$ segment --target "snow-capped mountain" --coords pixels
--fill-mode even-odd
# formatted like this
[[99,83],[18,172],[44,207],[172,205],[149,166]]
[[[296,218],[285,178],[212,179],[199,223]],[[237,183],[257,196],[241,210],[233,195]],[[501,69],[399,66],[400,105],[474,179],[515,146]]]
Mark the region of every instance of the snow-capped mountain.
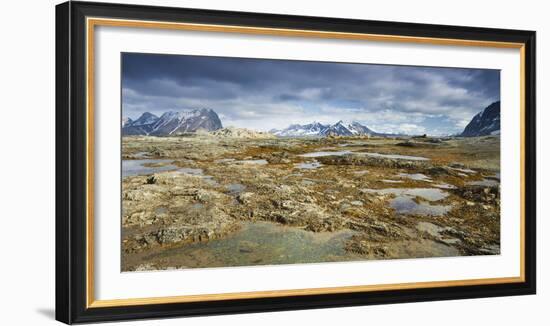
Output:
[[142,126],[154,124],[159,118],[155,115],[151,113],[147,112],[145,112],[136,120],[131,124],[134,126]]
[[473,117],[469,124],[465,128],[461,135],[461,136],[465,137],[486,136],[484,135],[500,134],[500,101],[498,101],[493,103]]
[[355,121],[351,123],[344,123],[343,121],[339,121],[334,124],[322,124],[318,122],[303,125],[297,124],[290,125],[289,127],[281,130],[274,129],[269,132],[280,137],[312,137],[339,136],[368,135],[380,135],[360,123]]
[[138,119],[134,120],[127,118],[123,119],[122,132],[123,135],[147,135],[153,130],[153,126],[159,118],[155,115],[148,112],[144,112]]
[[330,126],[326,129],[323,131],[322,135],[324,136],[328,136],[332,135],[333,136],[350,136],[354,134],[348,129],[346,125],[344,125],[343,120],[342,122],[341,120],[336,123]]
[[350,124],[348,124],[347,129],[351,131],[353,135],[380,135],[380,134],[375,132],[367,127],[355,121]]
[[122,131],[123,135],[149,135],[160,136],[175,135],[186,132],[193,132],[200,130],[212,131],[222,128],[222,124],[216,112],[210,109],[193,109],[195,110],[175,111],[164,112],[160,118],[148,112],[144,113],[140,118],[128,124],[124,125]]
[[312,123],[303,125],[297,124],[290,125],[288,128],[280,130],[274,129],[270,130],[270,134],[271,133],[277,136],[284,137],[298,137],[317,136],[322,135],[324,130],[325,130],[330,126],[324,125],[318,122],[314,122]]

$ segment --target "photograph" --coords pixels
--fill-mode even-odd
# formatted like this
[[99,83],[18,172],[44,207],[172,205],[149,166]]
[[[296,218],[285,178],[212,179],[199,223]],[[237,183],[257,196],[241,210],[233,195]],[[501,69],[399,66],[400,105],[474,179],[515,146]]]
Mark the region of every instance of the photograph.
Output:
[[371,63],[314,61],[123,52],[121,56],[121,272],[128,272],[265,265],[325,263],[377,260],[493,255],[501,254],[500,156],[501,150],[500,128],[501,72],[497,69],[398,65]]

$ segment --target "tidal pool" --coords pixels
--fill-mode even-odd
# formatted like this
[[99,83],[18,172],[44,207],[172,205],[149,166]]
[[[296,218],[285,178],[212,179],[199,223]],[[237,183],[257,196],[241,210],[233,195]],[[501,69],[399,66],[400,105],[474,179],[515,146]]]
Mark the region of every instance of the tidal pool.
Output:
[[397,213],[409,215],[441,216],[447,213],[452,207],[448,205],[432,205],[428,203],[418,203],[414,201],[412,197],[406,196],[398,196],[390,201],[390,206],[395,209]]
[[225,158],[223,159],[219,159],[214,161],[214,163],[219,163],[221,164],[226,163],[230,163],[235,161],[235,159],[233,158]]
[[147,158],[145,157],[149,156],[149,152],[139,152],[133,155],[136,158]]
[[395,159],[412,160],[425,161],[430,159],[428,158],[416,156],[412,156],[395,154],[385,154],[370,152],[362,152],[360,153],[355,153],[358,154],[365,155],[373,157],[377,157]]
[[363,152],[341,151],[315,151],[317,152],[312,152],[298,155],[304,157],[317,157],[332,156],[355,155],[364,155],[374,157],[388,158],[392,159],[415,160],[424,161],[429,159],[424,157],[403,155],[395,154],[384,154],[372,152]]
[[380,181],[387,183],[403,183],[403,181],[401,180],[393,180],[387,179],[383,179]]
[[456,189],[457,187],[451,184],[443,183],[439,184],[434,184],[433,186],[437,188],[444,189]]
[[397,213],[407,215],[413,215],[440,216],[445,214],[453,208],[449,205],[433,205],[429,203],[420,202],[419,203],[413,199],[416,197],[420,197],[428,201],[437,201],[446,198],[449,194],[441,189],[435,188],[387,188],[385,189],[362,189],[366,192],[374,192],[382,194],[392,194],[396,197],[390,199],[390,206],[395,209]]
[[174,171],[185,174],[202,177],[206,182],[212,185],[216,185],[217,181],[213,179],[213,177],[208,175],[204,175],[203,170],[199,168],[188,168],[186,167],[182,168],[172,164],[173,160],[169,159],[142,159],[140,160],[122,160],[122,177],[141,175],[150,175],[156,173]]
[[[173,160],[169,159],[141,159],[139,160],[122,160],[122,177],[132,176],[139,175],[147,175],[159,172],[178,170],[178,167],[172,164]],[[143,166],[145,165],[154,165],[152,166]]]
[[354,231],[346,230],[331,232],[313,232],[269,222],[244,222],[239,230],[223,238],[203,242],[187,244],[169,249],[143,257],[145,261],[161,261],[166,262],[171,266],[179,266],[183,268],[195,268],[241,266],[277,264],[312,263],[358,260],[358,255],[346,252],[344,248],[346,241],[354,235]]
[[315,161],[313,162],[299,163],[295,164],[295,167],[299,169],[316,169],[324,165],[317,161]]
[[399,173],[398,176],[404,178],[413,179],[411,180],[421,181],[432,182],[431,178],[421,173],[410,174],[408,173]]
[[352,153],[351,151],[316,151],[318,152],[313,152],[309,153],[301,154],[298,156],[305,157],[315,157],[334,156],[340,156],[349,154],[353,154]]
[[476,171],[471,169],[465,168],[452,168],[452,169],[463,173],[470,174],[477,173]]
[[429,201],[437,201],[446,198],[449,194],[441,189],[427,188],[388,188],[384,189],[376,189],[372,191],[384,194],[393,194],[397,196],[404,196],[417,197],[415,196],[421,197]]
[[239,183],[234,183],[226,186],[226,187],[230,194],[234,195],[239,194],[245,190],[246,188],[247,187]]

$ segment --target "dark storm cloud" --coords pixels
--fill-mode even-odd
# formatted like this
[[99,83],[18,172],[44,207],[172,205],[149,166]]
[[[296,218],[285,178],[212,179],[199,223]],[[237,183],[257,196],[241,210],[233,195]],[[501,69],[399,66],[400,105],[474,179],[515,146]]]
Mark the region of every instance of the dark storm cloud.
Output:
[[217,111],[226,125],[233,124],[238,126],[264,129],[285,127],[289,123],[306,123],[314,120],[325,122],[341,119],[346,120],[358,120],[382,131],[401,131],[411,129],[430,132],[437,129],[442,133],[456,132],[464,126],[472,116],[492,102],[500,98],[500,73],[493,70],[376,65],[212,57],[140,54],[124,53],[122,62],[123,114],[134,118],[146,111],[159,114],[167,110],[175,110],[196,107],[208,107]]

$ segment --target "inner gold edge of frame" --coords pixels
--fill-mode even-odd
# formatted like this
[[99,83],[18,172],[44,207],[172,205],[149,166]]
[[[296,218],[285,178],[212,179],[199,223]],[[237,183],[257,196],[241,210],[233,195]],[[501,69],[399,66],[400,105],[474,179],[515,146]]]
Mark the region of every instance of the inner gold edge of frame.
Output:
[[[86,19],[87,31],[87,80],[87,166],[87,197],[88,203],[86,221],[86,247],[87,251],[86,286],[86,307],[91,308],[157,304],[228,300],[235,299],[247,299],[346,293],[413,289],[514,283],[525,282],[525,139],[525,45],[520,43],[404,36],[303,30],[224,25],[128,20],[96,18]],[[520,219],[520,277],[494,278],[420,282],[315,288],[210,294],[101,300],[95,300],[94,289],[94,246],[93,242],[94,210],[94,189],[93,185],[94,175],[94,29],[96,25],[107,26],[163,29],[251,34],[282,36],[379,41],[418,43],[424,44],[509,48],[515,48],[520,50],[520,170],[521,206]]]
[[520,282],[520,277],[510,277],[508,278],[473,279],[462,281],[438,281],[374,285],[350,286],[319,288],[265,291],[233,293],[207,294],[178,296],[138,298],[103,300],[98,300],[91,303],[90,308],[141,305],[171,303],[185,303],[203,301],[218,301],[236,299],[247,299],[313,295],[324,294],[336,294],[398,290],[403,290],[421,288],[432,288],[471,285],[479,285],[513,283]]

